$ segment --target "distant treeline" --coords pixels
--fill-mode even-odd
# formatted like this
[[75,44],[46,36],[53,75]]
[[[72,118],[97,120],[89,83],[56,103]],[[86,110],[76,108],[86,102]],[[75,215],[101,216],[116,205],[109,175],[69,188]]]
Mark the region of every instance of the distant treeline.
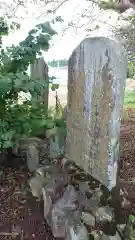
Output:
[[54,67],[63,67],[61,66],[65,67],[63,66],[68,66],[68,60],[66,59],[60,59],[62,60],[57,60],[49,61],[48,64],[49,66]]

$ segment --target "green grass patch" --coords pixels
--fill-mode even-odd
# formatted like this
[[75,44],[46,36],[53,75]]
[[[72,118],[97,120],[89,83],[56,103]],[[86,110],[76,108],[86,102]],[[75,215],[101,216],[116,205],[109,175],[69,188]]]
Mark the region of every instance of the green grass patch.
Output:
[[129,91],[127,92],[126,90],[124,98],[124,107],[127,108],[135,108],[135,91]]

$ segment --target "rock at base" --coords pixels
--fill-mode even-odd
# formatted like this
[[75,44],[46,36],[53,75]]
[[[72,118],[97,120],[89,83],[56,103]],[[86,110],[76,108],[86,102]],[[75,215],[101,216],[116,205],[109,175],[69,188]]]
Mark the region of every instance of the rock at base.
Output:
[[95,218],[92,214],[84,212],[82,212],[82,219],[84,223],[90,226],[94,227],[95,225]]
[[46,217],[46,219],[51,228],[52,232],[54,237],[59,238],[65,238],[66,234],[68,221],[70,213],[74,214],[72,213],[75,211],[76,207],[75,203],[76,199],[76,193],[73,187],[73,186],[68,185],[62,197],[57,200],[53,205],[52,209]]
[[67,235],[66,240],[89,240],[89,238],[87,230],[85,226],[83,225],[79,225],[70,227],[69,228],[67,231]]
[[108,236],[103,234],[100,239],[101,240],[122,240],[118,232],[117,231],[115,236]]

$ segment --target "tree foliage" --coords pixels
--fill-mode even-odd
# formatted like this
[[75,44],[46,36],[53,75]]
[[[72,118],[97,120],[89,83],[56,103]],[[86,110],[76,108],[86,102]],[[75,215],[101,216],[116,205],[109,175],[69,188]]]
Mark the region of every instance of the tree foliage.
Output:
[[106,10],[111,9],[116,11],[120,13],[122,13],[126,11],[127,9],[131,8],[135,9],[135,0],[110,0],[106,1],[102,0],[99,3],[99,5],[100,7],[105,9]]
[[[6,16],[10,19],[16,18],[19,19],[31,18],[32,17],[34,19],[42,19],[43,16],[44,20],[47,15],[52,16],[54,22],[55,21],[59,21],[60,22],[64,20],[58,15],[56,13],[62,5],[70,0],[37,0],[12,0],[8,1],[4,0],[0,2],[0,8],[3,12],[4,16]],[[22,14],[20,16],[20,10]],[[55,18],[54,16],[55,14]]]
[[[44,89],[46,87],[45,82],[41,81],[40,83],[30,78],[27,72],[28,66],[34,62],[38,56],[42,54],[42,51],[47,51],[49,48],[49,42],[54,34],[57,33],[53,30],[48,22],[36,25],[34,29],[29,32],[28,35],[24,41],[20,42],[18,46],[13,45],[4,49],[2,47],[2,38],[4,35],[8,35],[11,27],[7,23],[4,18],[0,18],[0,36],[1,40],[0,51],[0,152],[4,151],[10,147],[14,144],[14,139],[19,138],[20,135],[26,135],[30,136],[39,134],[44,132],[45,127],[47,128],[54,125],[54,121],[51,117],[50,119],[45,115],[44,106],[42,103],[37,101],[37,96],[40,95],[41,89]],[[30,101],[27,100],[21,105],[18,104],[18,95],[21,90],[26,93],[30,92],[32,97]],[[52,84],[52,78],[51,81]]]
[[128,54],[128,77],[133,78],[135,74],[135,14],[133,13],[132,15],[126,18],[127,24],[123,26],[122,26],[116,31],[116,35],[123,43]]
[[[128,77],[131,78],[135,76],[135,15],[134,10],[129,17],[125,17],[125,21],[128,23],[124,25],[117,28],[117,30],[115,30],[115,34],[118,38],[118,39],[122,41],[126,50],[127,50],[128,56]],[[101,0],[99,6],[100,4],[100,7],[106,10],[111,9],[121,13],[125,12],[126,10],[130,8],[135,9],[135,0],[113,0],[103,1]]]
[[59,60],[53,60],[48,62],[48,65],[52,67],[63,67],[68,66],[68,59],[63,59]]

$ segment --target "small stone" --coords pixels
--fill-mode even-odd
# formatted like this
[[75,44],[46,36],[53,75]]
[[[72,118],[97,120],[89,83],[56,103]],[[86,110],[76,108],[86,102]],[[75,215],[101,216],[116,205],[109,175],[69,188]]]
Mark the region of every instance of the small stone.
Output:
[[88,212],[92,212],[94,215],[96,211],[99,206],[99,202],[98,202],[96,197],[94,196],[93,196],[89,199],[87,198],[85,194],[80,192],[81,191],[77,191],[77,198],[79,206],[79,209],[83,209],[83,211]]
[[43,187],[42,191],[44,203],[44,218],[46,218],[46,217],[50,211],[52,206],[52,201],[50,197],[50,195],[49,197],[45,190]]
[[95,218],[92,214],[84,212],[82,212],[82,219],[84,223],[90,226],[94,227],[95,225]]
[[67,158],[63,158],[61,161],[61,166],[62,170],[63,170],[67,169],[70,163],[70,162]]
[[69,163],[68,170],[68,174],[71,174],[69,175],[74,176],[75,175],[77,170],[76,171],[76,167],[72,162],[70,165]]
[[73,210],[75,211],[70,211],[72,212],[68,213],[67,217],[67,221],[66,221],[68,225],[69,226],[73,226],[80,225],[81,221],[81,212],[77,210]]
[[41,167],[37,169],[36,170],[36,175],[41,175],[39,176],[45,177],[46,175],[46,167]]
[[92,196],[89,200],[90,209],[94,215],[96,211],[99,206],[99,202],[100,203],[97,198],[96,196]]
[[85,195],[87,199],[91,199],[91,198],[93,194],[92,190],[88,190],[90,191],[85,192]]
[[130,201],[125,198],[124,198],[121,204],[124,209],[129,209],[131,206]]
[[21,227],[18,225],[14,225],[10,228],[12,229],[12,233],[16,233],[18,236],[21,232]]
[[67,235],[66,240],[89,240],[89,237],[88,232],[85,226],[83,225],[79,225],[75,226],[72,226],[67,229]]
[[30,172],[33,172],[34,171],[38,168],[39,164],[39,153],[37,147],[33,145],[29,145],[27,149],[27,154],[26,152],[27,160],[27,165]]
[[99,188],[95,188],[94,190],[94,194],[97,198],[97,199],[100,203],[100,199],[103,194],[101,189]]
[[118,225],[117,226],[118,230],[122,232],[122,230],[123,232],[126,226],[126,224],[120,224]]
[[[94,231],[90,231],[92,232],[89,234],[93,236],[93,240],[100,240],[100,239],[103,234],[103,232],[99,230],[100,231],[96,230],[92,230]],[[90,239],[91,239],[91,238],[90,237]]]
[[44,159],[43,161],[42,159],[42,165],[45,165],[48,161],[48,159]]
[[128,193],[126,189],[124,188],[122,189],[120,189],[120,196],[125,197],[129,196],[128,195]]
[[103,234],[100,239],[101,240],[121,240],[121,238],[118,232],[117,231],[115,236],[110,236]]
[[65,190],[65,189],[68,184],[68,176],[65,174],[60,174],[56,176],[54,176],[56,177],[45,186],[45,190],[51,198],[53,202],[54,201],[58,198],[58,197],[62,195]]
[[90,190],[90,188],[88,182],[87,181],[85,182],[80,182],[79,184],[79,188],[80,192],[84,193],[85,192],[89,192]]
[[112,208],[108,206],[104,207],[97,208],[99,209],[96,211],[96,221],[98,222],[107,221],[111,222],[112,221],[114,217],[113,208]]
[[135,177],[132,178],[132,183],[135,184]]
[[69,184],[65,191],[62,197],[57,200],[53,206],[51,213],[50,220],[46,221],[49,223],[50,221],[50,226],[54,237],[59,238],[65,238],[66,230],[68,219],[69,214],[76,210],[76,203],[75,205],[76,199],[76,193],[74,187],[70,185]]
[[36,176],[36,177],[31,178],[29,182],[29,183],[31,190],[33,196],[39,198],[40,199],[42,195],[42,189],[44,185],[44,181],[45,179],[44,178],[40,176]]
[[121,235],[122,236],[124,236],[124,230],[126,226],[126,224],[119,224],[118,226],[117,224],[117,229]]

